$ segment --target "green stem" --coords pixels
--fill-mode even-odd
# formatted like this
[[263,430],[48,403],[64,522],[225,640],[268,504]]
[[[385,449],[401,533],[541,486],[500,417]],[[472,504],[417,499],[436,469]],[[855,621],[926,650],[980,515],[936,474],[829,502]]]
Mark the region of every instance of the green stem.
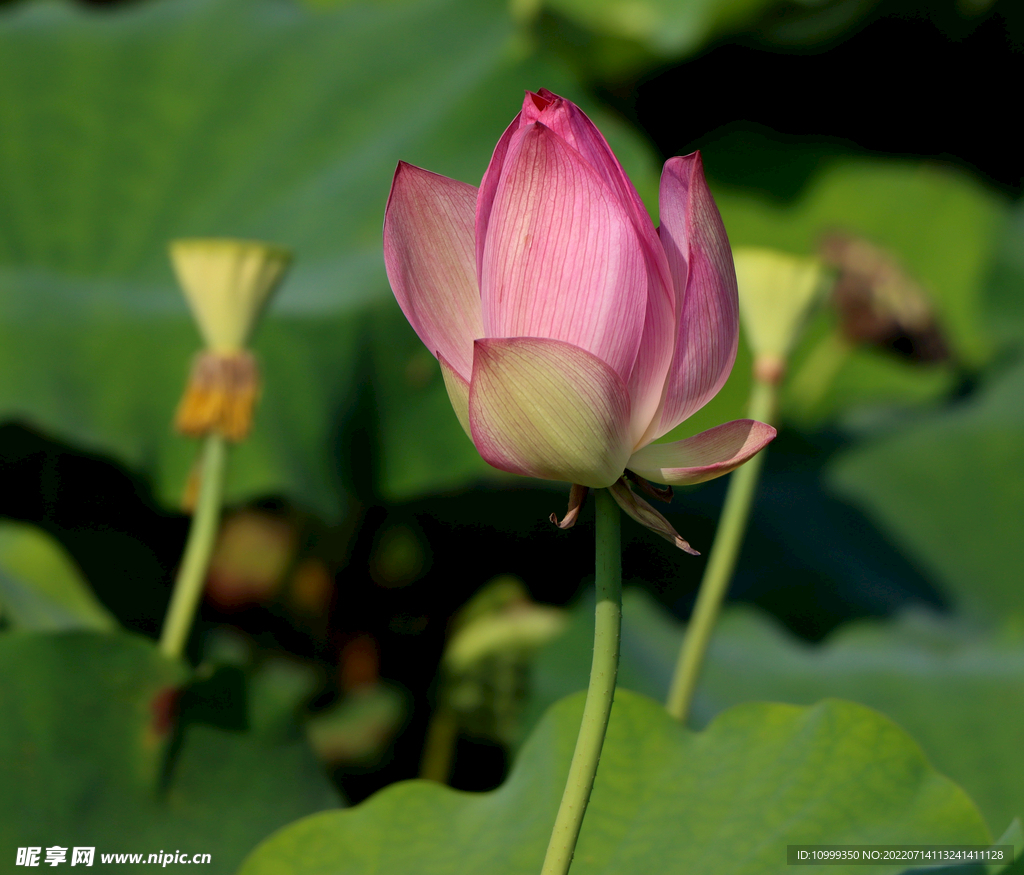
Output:
[[[765,455],[763,450],[732,474],[718,528],[684,640],[671,684],[667,704],[668,712],[680,721],[685,722],[717,617],[736,564]],[[777,396],[777,385],[755,380],[748,405],[748,417],[770,423],[774,418]]]
[[161,652],[173,658],[181,657],[203,588],[219,525],[224,488],[227,452],[227,444],[224,436],[211,432],[204,439],[201,460],[199,493],[181,565],[177,576],[159,644]]
[[442,703],[435,709],[429,724],[420,766],[420,778],[444,784],[448,782],[451,771],[451,765],[458,736],[458,723],[456,715],[447,705]]
[[568,776],[542,869],[542,875],[565,875],[569,869],[595,777],[611,710],[618,667],[621,618],[621,572],[619,510],[609,490],[596,490],[596,605],[594,651],[590,678],[581,725]]

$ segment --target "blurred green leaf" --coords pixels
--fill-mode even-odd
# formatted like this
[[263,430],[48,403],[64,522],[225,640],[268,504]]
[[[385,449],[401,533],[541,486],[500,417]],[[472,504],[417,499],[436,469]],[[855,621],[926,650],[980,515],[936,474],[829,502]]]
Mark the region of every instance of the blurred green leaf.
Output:
[[173,736],[172,720],[176,691],[185,678],[184,665],[164,659],[151,642],[121,633],[102,635],[78,632],[53,635],[12,631],[0,637],[0,840],[6,846],[95,846],[97,865],[102,852],[155,853],[162,850],[212,853],[211,872],[233,873],[244,854],[273,829],[297,817],[337,804],[337,798],[310,752],[296,735],[288,742],[198,725],[186,727],[165,774],[165,759]]
[[[995,641],[934,617],[910,615],[889,622],[863,621],[842,629],[821,645],[799,643],[762,614],[735,607],[725,613],[714,635],[693,707],[694,722],[700,726],[724,708],[749,700],[773,700],[806,705],[826,697],[844,697],[878,709],[901,725],[920,744],[932,765],[961,784],[979,805],[992,828],[999,831],[1024,810],[1024,753],[1019,740],[1024,718],[1024,646],[1018,641]],[[683,636],[683,626],[641,590],[628,590],[624,598],[621,685],[664,700]],[[551,702],[586,685],[593,631],[593,607],[580,605],[566,633],[542,651],[534,667],[535,687],[526,723],[531,726]]]
[[2,519],[0,523],[0,615],[14,626],[30,629],[45,630],[84,628],[111,630],[116,627],[116,621],[96,598],[80,571],[58,542],[35,526]]
[[314,665],[295,659],[275,656],[266,659],[254,670],[250,672],[247,685],[249,726],[258,734],[268,736],[285,736],[292,728],[307,704],[323,683]]
[[315,714],[306,723],[306,733],[311,745],[323,762],[333,765],[341,764],[371,766],[377,763],[407,718],[408,704],[405,696],[397,687],[381,682],[362,685],[351,691],[333,707]]
[[[659,704],[626,691],[618,691],[596,781],[573,862],[573,872],[633,875],[638,872],[770,873],[785,867],[786,844],[826,842],[986,842],[989,835],[974,805],[960,789],[931,769],[915,743],[893,724],[876,713],[852,703],[827,701],[810,708],[765,704],[744,705],[724,713],[702,733],[691,733],[673,721]],[[429,781],[405,782],[389,787],[358,808],[306,818],[269,838],[248,858],[241,875],[268,873],[342,873],[399,872],[417,875],[464,872],[536,873],[540,868],[579,727],[583,696],[575,696],[554,706],[537,727],[505,785],[488,794],[459,793]]]
[[1013,845],[1014,849],[1014,862],[1008,866],[997,866],[991,865],[987,867],[988,875],[997,875],[1002,872],[1006,875],[1020,875],[1024,870],[1024,825],[1019,817],[1015,817],[1014,819],[999,838],[995,840],[994,844]]
[[715,193],[733,245],[760,245],[804,255],[814,254],[824,232],[838,229],[856,233],[891,252],[906,270],[932,294],[939,317],[957,354],[970,363],[982,362],[992,349],[985,329],[981,293],[996,248],[995,235],[1006,209],[1002,200],[963,173],[936,166],[881,160],[846,160],[829,164],[793,205],[778,204],[735,192]]
[[[937,315],[957,361],[973,368],[987,361],[993,351],[993,338],[988,330],[983,293],[997,247],[997,238],[1006,212],[1003,200],[963,174],[931,165],[862,159],[831,162],[793,203],[780,203],[736,189],[717,187],[714,192],[733,246],[768,247],[799,255],[814,255],[823,233],[837,229],[858,234],[887,251],[931,294]],[[956,378],[953,366],[920,366],[871,348],[858,349],[842,361],[834,382],[812,412],[817,420],[865,404],[920,404],[948,392]],[[724,391],[675,433],[680,437],[744,415],[751,373],[743,349]],[[808,336],[794,354],[794,376],[829,327],[824,316],[809,328]],[[705,153],[705,164],[713,170],[714,149]]]
[[1024,339],[1024,205],[1018,203],[1010,213],[1005,224],[997,238],[998,244],[996,256],[988,288],[987,313],[989,327],[997,339],[1004,344],[1015,342],[1019,345]]
[[[342,432],[363,380],[371,382],[377,401],[373,420],[357,427],[379,431],[381,490],[391,496],[441,489],[490,472],[461,432],[434,364],[423,367],[420,345],[391,300],[381,257],[381,222],[393,171],[399,158],[475,184],[481,177],[495,143],[520,106],[524,88],[546,86],[590,106],[568,75],[531,58],[500,0],[410,0],[400,3],[350,2],[319,12],[285,0],[159,0],[100,12],[72,3],[20,4],[0,11],[0,374],[0,415],[28,419],[70,440],[110,453],[154,477],[163,498],[178,500],[195,452],[191,442],[172,436],[169,423],[199,338],[167,263],[167,242],[180,236],[230,236],[266,240],[292,247],[298,259],[255,341],[266,384],[254,434],[237,451],[228,486],[232,498],[284,492],[328,512],[338,512],[351,449]],[[656,187],[648,153],[637,137],[597,117],[646,196]]]
[[[693,53],[715,36],[750,23],[767,9],[776,5],[776,0],[544,0],[544,5],[584,27],[604,35],[634,40],[645,48],[661,56],[677,57]],[[534,5],[524,3],[520,0],[518,5]]]
[[862,508],[963,607],[985,618],[1024,617],[1024,540],[1024,377],[1024,365],[1017,365],[959,404],[920,419],[892,433],[862,443],[833,460],[826,477],[838,493]]

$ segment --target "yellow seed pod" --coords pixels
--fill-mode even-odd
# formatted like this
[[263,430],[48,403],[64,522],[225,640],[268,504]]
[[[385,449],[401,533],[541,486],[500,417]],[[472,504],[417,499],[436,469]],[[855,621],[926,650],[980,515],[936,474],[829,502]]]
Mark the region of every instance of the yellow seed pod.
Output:
[[810,309],[826,290],[829,276],[821,262],[814,258],[800,257],[767,248],[737,247],[734,252],[739,294],[740,313],[745,335],[754,355],[756,375],[767,382],[778,382],[784,371],[787,358],[798,337]]
[[230,239],[198,238],[173,241],[169,247],[173,266],[208,349],[218,353],[230,353],[241,350],[247,346],[259,317],[290,263],[291,255],[287,249],[265,243]]

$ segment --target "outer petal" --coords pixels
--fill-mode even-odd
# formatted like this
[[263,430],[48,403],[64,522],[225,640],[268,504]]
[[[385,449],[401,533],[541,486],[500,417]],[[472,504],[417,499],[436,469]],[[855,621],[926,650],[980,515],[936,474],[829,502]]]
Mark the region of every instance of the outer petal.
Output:
[[701,555],[689,543],[678,534],[667,518],[641,498],[634,494],[625,478],[621,478],[608,489],[621,509],[638,522],[665,539],[680,549],[692,555]]
[[582,349],[557,340],[521,337],[477,340],[469,400],[469,416],[473,441],[484,459],[493,466],[513,473],[595,487],[606,487],[620,477],[631,450],[628,438],[629,402],[626,388],[620,377],[600,359]]
[[520,129],[512,138],[490,216],[480,278],[484,330],[487,337],[546,337],[561,340],[587,350],[612,367],[626,381],[634,365],[643,329],[647,295],[647,277],[643,253],[629,213],[589,164],[545,126],[536,123]]
[[665,444],[652,444],[634,453],[627,464],[628,469],[644,478],[656,482],[671,485],[695,484],[724,475],[738,467],[766,446],[776,435],[776,428],[754,420],[737,420],[713,428],[687,439]]
[[677,293],[677,341],[659,426],[651,439],[667,432],[703,406],[717,393],[727,378],[735,358],[738,341],[738,298],[734,266],[725,229],[705,180],[699,153],[670,159],[664,167],[660,191],[661,239],[668,257]]
[[474,251],[474,216],[477,191],[474,187],[401,162],[396,171],[385,215],[384,230],[384,255],[387,274],[398,303],[412,326],[432,354],[444,356],[454,370],[468,380],[472,370],[473,340],[483,335]]

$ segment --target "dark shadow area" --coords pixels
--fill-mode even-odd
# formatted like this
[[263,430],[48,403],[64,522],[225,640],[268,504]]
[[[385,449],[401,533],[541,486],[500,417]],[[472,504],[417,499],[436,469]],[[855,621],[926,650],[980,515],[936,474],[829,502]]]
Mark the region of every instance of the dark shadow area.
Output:
[[855,27],[810,48],[794,38],[789,44],[770,41],[787,37],[776,12],[758,28],[712,47],[692,60],[660,70],[639,83],[599,84],[600,93],[648,134],[663,158],[703,149],[707,172],[715,182],[754,188],[782,200],[796,195],[821,163],[835,156],[871,153],[932,159],[974,170],[1010,196],[1020,196],[1022,182],[1015,116],[1007,100],[1024,76],[1024,4],[1002,0],[980,15],[965,15],[955,2],[930,3],[896,0],[867,7]]

